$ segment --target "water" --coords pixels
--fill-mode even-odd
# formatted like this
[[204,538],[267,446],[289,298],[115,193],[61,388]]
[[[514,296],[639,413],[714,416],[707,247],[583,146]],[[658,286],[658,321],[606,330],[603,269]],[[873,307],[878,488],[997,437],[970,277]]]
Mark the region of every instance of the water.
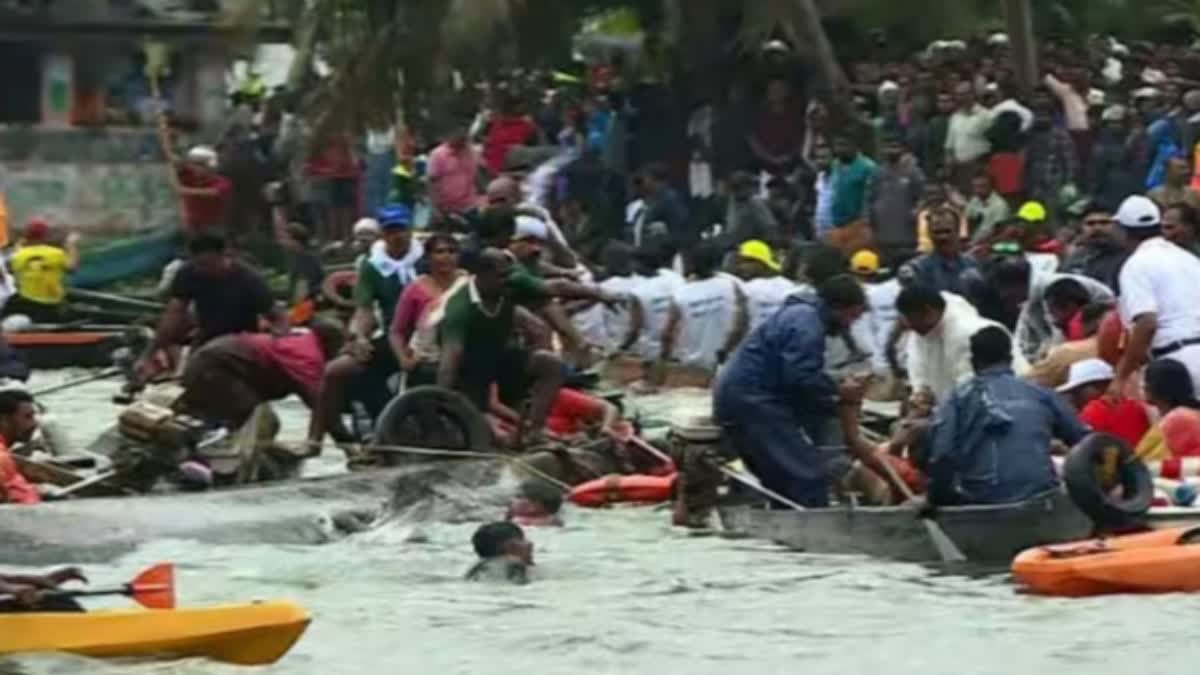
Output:
[[[89,570],[96,584],[119,580],[156,561],[176,561],[181,605],[278,598],[294,599],[312,610],[314,624],[291,653],[266,672],[322,675],[375,673],[504,674],[633,673],[719,675],[793,672],[843,674],[1163,673],[1189,669],[1200,648],[1191,645],[1200,596],[1118,597],[1083,600],[1046,599],[1017,595],[1005,576],[944,576],[926,567],[853,558],[794,554],[765,543],[693,535],[669,527],[666,510],[626,509],[588,512],[568,509],[565,528],[530,530],[538,563],[532,584],[525,587],[464,583],[460,577],[474,560],[468,543],[475,524],[392,522],[377,530],[323,547],[212,546],[185,541],[155,541],[107,568]],[[76,673],[203,675],[245,671],[203,661],[144,664],[104,664],[68,656],[20,658],[15,669],[30,675]],[[55,407],[104,398],[82,391],[49,402]],[[289,407],[284,423],[295,434],[303,411]]]

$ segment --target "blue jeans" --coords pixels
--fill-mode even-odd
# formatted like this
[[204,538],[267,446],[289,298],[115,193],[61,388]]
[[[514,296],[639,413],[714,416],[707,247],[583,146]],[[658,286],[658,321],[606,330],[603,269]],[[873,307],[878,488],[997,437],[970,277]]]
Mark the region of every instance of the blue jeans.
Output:
[[387,203],[392,186],[392,172],[396,164],[395,152],[390,151],[382,154],[368,154],[366,158],[366,201],[367,213],[372,215]]

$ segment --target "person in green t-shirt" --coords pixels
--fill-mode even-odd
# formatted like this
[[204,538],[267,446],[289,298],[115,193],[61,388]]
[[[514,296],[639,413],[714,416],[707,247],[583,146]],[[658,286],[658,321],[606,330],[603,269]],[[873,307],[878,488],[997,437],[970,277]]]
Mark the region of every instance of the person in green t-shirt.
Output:
[[493,384],[497,385],[501,400],[508,402],[520,400],[529,382],[530,409],[518,434],[518,445],[540,437],[540,433],[528,434],[529,430],[542,430],[563,378],[562,362],[554,353],[544,350],[532,351],[517,345],[516,319],[519,293],[543,294],[545,289],[525,281],[514,286],[511,280],[524,278],[513,274],[513,259],[503,251],[492,248],[480,252],[475,273],[468,282],[446,299],[438,328],[440,349],[438,386],[455,389],[466,396],[482,411],[488,410],[489,394]]
[[339,443],[351,440],[341,427],[340,419],[346,400],[346,389],[353,382],[353,397],[362,403],[372,418],[377,418],[390,399],[389,379],[400,371],[400,365],[388,343],[386,328],[391,325],[394,312],[405,286],[418,276],[416,266],[424,254],[421,244],[413,240],[411,230],[412,218],[410,209],[402,204],[390,204],[379,210],[377,217],[383,236],[357,264],[357,279],[353,293],[355,311],[349,323],[350,339],[342,354],[328,364],[318,402],[311,418],[308,439],[311,451],[318,454],[326,431],[332,431]]

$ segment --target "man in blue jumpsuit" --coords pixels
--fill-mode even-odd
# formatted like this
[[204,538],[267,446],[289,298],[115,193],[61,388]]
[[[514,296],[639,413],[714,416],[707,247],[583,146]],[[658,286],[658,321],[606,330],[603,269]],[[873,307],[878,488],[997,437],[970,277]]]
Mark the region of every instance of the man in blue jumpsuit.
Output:
[[825,428],[832,422],[839,396],[839,387],[825,370],[825,337],[844,333],[865,310],[866,298],[860,285],[848,274],[831,278],[819,287],[816,296],[798,294],[789,298],[778,312],[753,331],[727,365],[715,388],[714,410],[724,435],[762,485],[807,508],[827,507],[831,481],[827,460],[812,440],[824,438]]

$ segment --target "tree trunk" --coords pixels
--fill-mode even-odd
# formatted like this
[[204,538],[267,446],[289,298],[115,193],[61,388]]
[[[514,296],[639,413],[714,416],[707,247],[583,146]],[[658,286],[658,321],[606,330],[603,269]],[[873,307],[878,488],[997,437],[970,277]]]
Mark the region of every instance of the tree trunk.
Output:
[[1030,0],[1006,0],[1005,5],[1008,33],[1010,38],[1014,71],[1022,94],[1029,96],[1036,87],[1038,79],[1037,57]]
[[316,48],[319,29],[319,20],[314,7],[310,5],[304,11],[299,20],[299,24],[295,34],[293,47],[295,51],[294,59],[287,76],[286,84],[287,90],[293,92],[300,91],[308,78]]
[[849,80],[838,62],[821,20],[821,14],[813,0],[790,0],[796,17],[795,28],[799,43],[804,46],[803,53],[818,77],[820,97],[828,102],[832,121],[835,128],[854,134],[868,149],[873,142],[867,122],[858,114]]

